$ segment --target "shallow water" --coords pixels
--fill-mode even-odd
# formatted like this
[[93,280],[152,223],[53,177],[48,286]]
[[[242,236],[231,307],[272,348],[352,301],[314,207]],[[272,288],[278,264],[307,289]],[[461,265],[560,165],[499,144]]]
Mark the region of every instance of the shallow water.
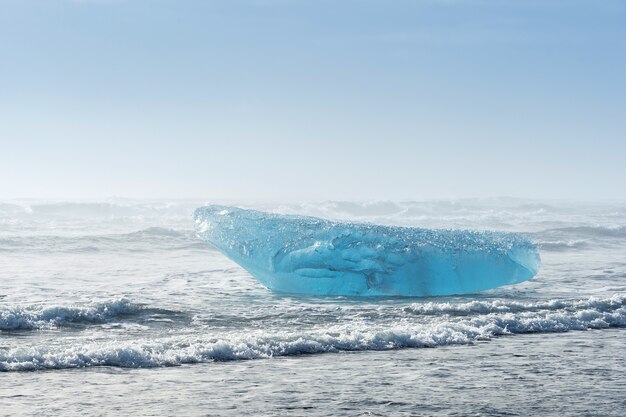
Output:
[[466,296],[430,298],[318,298],[272,294],[243,270],[195,237],[191,213],[202,201],[112,201],[85,203],[15,201],[0,203],[0,371],[0,414],[117,414],[120,410],[134,414],[236,415],[246,414],[289,415],[433,414],[452,415],[624,415],[626,323],[626,203],[591,204],[495,199],[454,201],[291,204],[245,204],[250,207],[274,211],[406,226],[490,229],[526,232],[540,244],[543,264],[537,278],[522,284]]
[[623,329],[552,334],[548,339],[540,334],[521,335],[479,342],[470,346],[384,351],[345,352],[329,355],[304,355],[261,360],[208,363],[168,368],[135,369],[131,368],[103,367],[12,374],[10,381],[0,385],[0,400],[7,415],[177,415],[200,416],[278,415],[291,416],[325,415],[348,416],[358,415],[529,416],[623,416],[626,405],[624,374],[626,370],[626,346]]

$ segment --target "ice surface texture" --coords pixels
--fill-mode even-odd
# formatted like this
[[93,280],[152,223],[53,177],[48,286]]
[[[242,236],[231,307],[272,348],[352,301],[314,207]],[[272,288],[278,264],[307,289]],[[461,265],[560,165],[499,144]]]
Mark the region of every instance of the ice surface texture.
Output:
[[280,292],[325,295],[364,296],[427,296],[471,293],[528,280],[538,272],[540,260],[536,245],[524,236],[514,233],[459,230],[443,230],[386,226],[330,221],[312,217],[280,215],[232,207],[213,205],[196,209],[195,218],[198,235],[248,271],[261,283],[271,289]]

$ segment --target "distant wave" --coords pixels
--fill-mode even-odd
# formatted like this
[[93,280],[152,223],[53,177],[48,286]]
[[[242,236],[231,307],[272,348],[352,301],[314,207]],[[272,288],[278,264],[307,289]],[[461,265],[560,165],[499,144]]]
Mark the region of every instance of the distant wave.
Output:
[[[484,199],[450,199],[411,201],[326,201],[297,204],[258,204],[248,207],[287,214],[309,215],[331,219],[373,222],[383,224],[434,228],[491,229],[535,232],[542,229],[551,228],[538,233],[553,237],[544,240],[549,241],[566,241],[583,237],[626,237],[626,213],[622,204],[587,206],[573,203],[549,204],[540,201],[506,198]],[[0,231],[22,233],[25,229],[57,231],[66,229],[75,231],[82,227],[98,226],[100,230],[130,230],[134,227],[159,226],[190,227],[193,210],[207,203],[201,200],[175,200],[171,201],[131,200],[114,198],[103,201],[46,201],[16,200],[0,201]],[[566,250],[566,247],[555,247],[547,243],[546,250]],[[607,222],[615,223],[617,227],[603,227]]]
[[529,333],[564,332],[574,330],[598,329],[626,326],[626,295],[616,295],[610,298],[573,301],[551,301],[533,304],[510,302],[475,302],[455,304],[441,303],[428,303],[409,307],[417,313],[479,312],[478,316],[420,324],[405,320],[386,326],[357,321],[344,324],[335,324],[321,329],[276,331],[268,330],[247,331],[222,335],[190,336],[181,335],[159,340],[116,341],[112,340],[92,342],[75,346],[15,348],[0,350],[0,371],[17,371],[98,366],[113,366],[134,368],[178,365],[204,362],[242,360],[344,351],[386,350],[405,348],[435,347],[445,345],[468,344],[498,336]]
[[550,229],[544,231],[538,234],[541,235],[567,235],[601,238],[611,237],[618,238],[622,238],[626,237],[626,225],[616,225],[614,226],[584,226],[566,227]]
[[53,306],[36,308],[18,307],[0,307],[0,331],[27,330],[48,329],[77,324],[92,324],[103,323],[118,319],[122,317],[148,311],[149,309],[142,305],[132,303],[124,298],[110,302],[98,303],[86,306]]
[[531,234],[542,250],[557,252],[572,250],[577,250],[591,248],[595,246],[595,242],[601,241],[605,243],[615,242],[615,240],[626,238],[626,226],[582,226],[553,228]]
[[82,216],[92,217],[131,216],[149,213],[162,213],[166,211],[174,211],[180,207],[187,211],[182,202],[139,201],[117,202],[102,201],[86,202],[80,202],[66,201],[64,202],[34,202],[26,204],[24,203],[17,204],[13,203],[0,203],[0,213],[4,212],[15,213],[25,213],[34,215],[49,216],[73,217]]
[[575,249],[585,249],[588,245],[587,241],[580,239],[574,239],[572,240],[543,241],[538,242],[540,249],[548,251],[558,252],[570,250]]
[[129,248],[125,245],[130,243],[135,244],[150,243],[144,248],[148,250],[158,248],[153,243],[165,244],[168,248],[172,245],[179,245],[183,242],[187,246],[194,246],[209,247],[205,245],[200,245],[201,242],[197,239],[193,230],[181,230],[159,227],[151,227],[128,233],[110,234],[64,235],[40,235],[10,236],[0,237],[0,252],[7,251],[13,252],[34,251],[38,253],[55,252],[95,252],[105,249],[117,251],[125,251]]
[[63,230],[77,231],[89,229],[110,230],[128,230],[134,227],[161,226],[168,226],[173,225],[185,227],[190,221],[192,212],[202,202],[178,201],[127,201],[73,202],[37,202],[26,200],[24,201],[0,202],[0,231],[10,231],[20,233],[26,230],[47,230],[53,234]]
[[183,231],[160,227],[150,227],[138,231],[119,236],[123,236],[139,237],[148,236],[179,237],[192,236],[196,235],[191,231]]

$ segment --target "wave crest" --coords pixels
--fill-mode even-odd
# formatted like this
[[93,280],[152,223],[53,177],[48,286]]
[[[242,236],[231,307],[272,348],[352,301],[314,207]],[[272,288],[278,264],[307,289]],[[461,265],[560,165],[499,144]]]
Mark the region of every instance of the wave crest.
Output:
[[535,304],[487,302],[462,303],[455,307],[444,303],[435,307],[429,302],[421,310],[429,312],[476,311],[487,314],[453,320],[433,321],[426,324],[405,320],[386,326],[357,321],[320,329],[282,331],[260,330],[231,333],[218,337],[180,335],[160,340],[113,341],[105,340],[77,346],[55,347],[17,347],[0,352],[0,371],[14,371],[102,366],[112,366],[134,368],[170,366],[203,362],[245,360],[295,355],[345,351],[385,350],[405,348],[433,347],[447,345],[468,344],[498,336],[531,333],[561,332],[626,326],[626,295],[616,295],[610,298],[573,301],[551,301]]
[[439,302],[413,303],[404,310],[413,314],[434,315],[444,314],[457,315],[504,313],[529,312],[588,309],[591,308],[603,312],[612,311],[616,309],[626,307],[626,295],[616,294],[609,298],[598,298],[592,297],[587,300],[560,300],[556,299],[531,303],[527,303],[516,301],[497,300],[491,301],[474,301],[463,303],[443,303]]
[[94,324],[107,322],[125,315],[129,315],[143,311],[145,307],[141,305],[132,303],[124,298],[112,301],[85,306],[53,306],[36,308],[18,307],[0,307],[0,331],[25,330],[50,329],[73,324]]

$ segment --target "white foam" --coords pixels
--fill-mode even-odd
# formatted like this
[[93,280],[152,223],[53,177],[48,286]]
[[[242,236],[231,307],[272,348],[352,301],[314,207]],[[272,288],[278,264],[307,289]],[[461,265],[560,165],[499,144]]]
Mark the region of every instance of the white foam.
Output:
[[144,308],[125,299],[120,299],[109,302],[95,303],[84,306],[63,306],[29,307],[14,306],[0,307],[0,331],[20,330],[49,329],[73,323],[101,323],[109,321],[125,314],[130,314],[143,310]]
[[[526,305],[526,310],[514,312],[506,311],[506,306],[517,305],[522,303],[492,303],[494,308],[483,314],[471,317],[455,317],[443,316],[426,323],[415,320],[402,320],[392,325],[372,324],[366,321],[357,321],[305,330],[267,330],[230,332],[219,336],[188,336],[182,335],[156,340],[145,339],[130,341],[103,340],[75,345],[52,347],[15,347],[0,352],[0,371],[10,371],[67,368],[95,366],[143,367],[170,366],[202,362],[256,359],[293,355],[345,351],[382,350],[405,348],[434,347],[444,345],[467,344],[497,336],[527,333],[560,332],[626,326],[626,295],[616,295],[610,298],[563,302],[555,301]],[[435,308],[442,311],[475,309],[477,304],[473,302],[451,307],[445,303]],[[435,311],[431,306],[429,311]]]
[[482,314],[512,312],[528,312],[546,310],[580,309],[591,308],[597,309],[600,311],[610,311],[620,307],[626,307],[626,295],[622,294],[615,294],[611,297],[607,298],[600,298],[592,297],[586,300],[565,300],[555,299],[537,302],[527,303],[512,300],[474,301],[462,303],[453,303],[451,302],[441,303],[436,302],[414,303],[405,309],[408,311],[417,314],[433,315],[438,314]]

